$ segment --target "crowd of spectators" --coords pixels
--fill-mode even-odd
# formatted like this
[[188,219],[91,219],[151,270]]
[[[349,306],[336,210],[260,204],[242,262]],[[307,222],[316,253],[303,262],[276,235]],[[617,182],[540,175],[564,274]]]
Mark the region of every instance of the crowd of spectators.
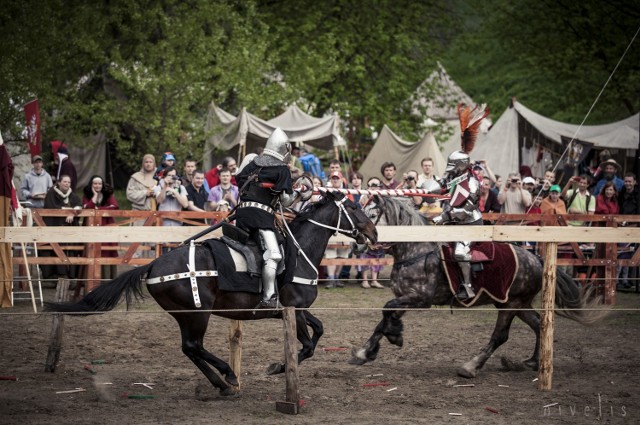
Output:
[[[495,175],[486,160],[478,160],[471,164],[481,186],[479,203],[481,211],[485,213],[565,215],[563,214],[640,214],[640,194],[635,176],[632,172],[620,177],[621,167],[614,159],[608,158],[601,163],[597,173],[579,175],[568,178],[563,188],[558,184],[554,170],[547,170],[541,178],[533,176],[528,166],[508,174],[504,182],[500,175]],[[131,175],[126,190],[126,197],[135,211],[230,211],[237,205],[239,189],[234,179],[239,167],[233,157],[225,157],[220,163],[208,170],[199,169],[197,160],[187,159],[182,165],[182,176],[178,172],[180,163],[171,151],[162,153],[159,166],[154,155],[147,154],[143,156],[140,170]],[[35,208],[76,208],[119,209],[112,190],[101,176],[93,176],[90,183],[84,188],[82,201],[74,193],[77,182],[77,172],[65,145],[60,145],[54,156],[54,163],[49,171],[45,169],[42,157],[36,154],[32,161],[33,168],[23,177],[18,193],[26,205]],[[439,181],[432,158],[422,158],[420,172],[412,169],[402,174],[402,180],[397,180],[397,168],[393,162],[380,163],[380,174],[369,179],[367,187],[363,187],[363,175],[356,170],[347,169],[338,159],[329,160],[327,169],[323,168],[318,157],[302,148],[294,147],[289,165],[293,178],[306,175],[313,179],[314,186],[360,189],[432,189]],[[351,267],[327,266],[325,271],[329,288],[342,287],[350,277]],[[362,280],[362,287],[382,287],[376,278],[379,268],[369,269],[357,266],[355,279]],[[440,204],[432,199],[415,196],[410,198],[416,209],[427,215],[441,212]],[[326,258],[346,258],[352,255],[348,245],[327,248]],[[349,198],[366,211],[371,209],[372,198],[350,193]],[[541,223],[534,221],[514,221],[509,224],[558,225],[557,219],[547,218]],[[71,213],[67,218],[58,219],[51,225],[72,225],[78,221]],[[309,200],[294,206],[297,210],[319,199],[317,194]],[[164,226],[184,225],[181,221],[163,219]],[[588,224],[587,220],[574,220],[567,223],[573,227]],[[383,251],[373,250],[366,253],[367,258],[376,258]],[[106,245],[102,256],[118,255]],[[109,224],[113,219],[105,219],[103,225]],[[134,224],[141,225],[145,220],[139,220]]]

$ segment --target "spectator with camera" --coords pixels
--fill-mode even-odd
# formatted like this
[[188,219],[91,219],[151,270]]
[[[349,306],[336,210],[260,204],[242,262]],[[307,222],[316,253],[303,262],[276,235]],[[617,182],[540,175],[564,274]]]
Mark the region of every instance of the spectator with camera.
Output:
[[[176,168],[172,166],[168,166],[163,171],[158,185],[154,187],[154,193],[158,208],[158,211],[182,211],[182,209],[188,207],[187,191],[178,177]],[[176,220],[164,219],[163,226],[181,226],[182,222]]]
[[511,172],[508,176],[504,189],[498,194],[498,201],[502,206],[503,213],[510,214],[524,214],[532,202],[531,194],[523,188],[520,174],[516,172]]
[[[417,171],[413,170],[409,170],[406,174],[404,179],[404,183],[401,189],[417,189],[418,175]],[[411,197],[414,207],[418,210],[422,205],[423,199],[420,195]]]

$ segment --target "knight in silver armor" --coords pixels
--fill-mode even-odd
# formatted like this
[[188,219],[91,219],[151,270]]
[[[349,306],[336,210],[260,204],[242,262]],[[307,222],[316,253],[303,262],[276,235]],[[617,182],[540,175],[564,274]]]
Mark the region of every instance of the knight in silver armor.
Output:
[[[482,214],[479,207],[480,189],[480,183],[472,170],[469,155],[462,151],[456,151],[449,155],[444,175],[439,183],[450,195],[451,199],[444,202],[443,211],[440,215],[433,218],[434,224],[449,224],[482,225]],[[469,241],[460,241],[455,243],[454,257],[459,263],[464,282],[459,286],[456,296],[461,302],[472,298],[476,296],[470,281],[471,270],[470,262],[471,258]]]
[[258,304],[257,308],[281,308],[276,291],[276,281],[279,264],[282,260],[283,256],[280,244],[282,238],[275,226],[274,215],[280,205],[287,208],[296,200],[300,191],[307,191],[313,189],[304,187],[294,190],[288,163],[291,148],[288,137],[282,129],[276,128],[268,139],[262,155],[253,157],[247,164],[244,160],[243,165],[236,176],[236,180],[240,189],[240,198],[236,215],[236,225],[245,230],[259,243],[263,251],[262,283],[263,291],[262,301]]

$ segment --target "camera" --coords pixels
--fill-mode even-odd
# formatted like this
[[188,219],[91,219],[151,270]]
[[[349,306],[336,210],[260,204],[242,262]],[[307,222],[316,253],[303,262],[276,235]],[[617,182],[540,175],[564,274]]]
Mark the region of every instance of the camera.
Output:
[[511,179],[511,183],[515,183],[514,184],[519,182],[519,179]]
[[411,181],[415,180],[414,176],[410,175],[408,177],[407,175],[407,180]]

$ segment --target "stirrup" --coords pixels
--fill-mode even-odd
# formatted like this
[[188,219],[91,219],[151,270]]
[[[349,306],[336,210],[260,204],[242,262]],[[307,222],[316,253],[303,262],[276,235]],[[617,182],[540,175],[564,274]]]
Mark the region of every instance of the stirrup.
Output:
[[466,301],[470,299],[473,299],[476,295],[473,290],[472,286],[469,284],[460,283],[456,292],[455,296],[458,301]]
[[267,300],[262,300],[256,305],[255,309],[282,309],[283,307],[279,302],[278,298],[274,295],[273,297]]

